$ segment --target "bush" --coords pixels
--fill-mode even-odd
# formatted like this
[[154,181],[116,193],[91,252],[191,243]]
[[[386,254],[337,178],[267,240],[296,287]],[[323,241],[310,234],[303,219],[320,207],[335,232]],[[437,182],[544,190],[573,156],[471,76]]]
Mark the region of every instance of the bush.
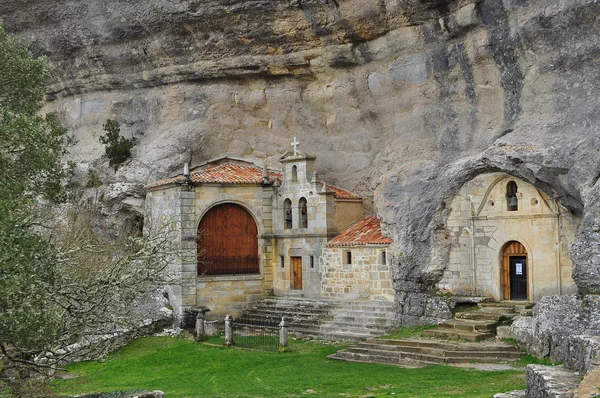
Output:
[[121,164],[131,157],[131,149],[137,144],[137,139],[134,137],[127,139],[120,135],[120,126],[117,121],[108,119],[102,128],[108,133],[105,135],[100,137],[100,142],[105,145],[105,155],[109,160],[109,165],[116,171]]

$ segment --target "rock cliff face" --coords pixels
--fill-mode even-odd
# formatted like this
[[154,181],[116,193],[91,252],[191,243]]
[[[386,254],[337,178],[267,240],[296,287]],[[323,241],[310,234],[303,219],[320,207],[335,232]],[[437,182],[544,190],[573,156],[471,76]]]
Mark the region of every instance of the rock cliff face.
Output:
[[[396,243],[397,289],[404,291],[400,311],[419,317],[408,302],[421,302],[447,265],[449,247],[443,231],[451,200],[463,183],[482,172],[503,171],[528,181],[557,200],[583,220],[577,244],[572,248],[576,281],[582,293],[600,293],[600,199],[600,3],[596,0],[226,0],[160,0],[144,2],[125,0],[35,0],[17,0],[0,3],[0,12],[7,30],[22,36],[36,53],[47,55],[54,69],[49,79],[47,110],[56,112],[79,140],[72,154],[84,172],[91,165],[102,170],[103,183],[143,184],[181,169],[184,161],[199,162],[222,152],[265,159],[273,165],[295,135],[301,140],[301,148],[317,155],[317,169],[330,181],[367,197]],[[125,134],[139,137],[133,159],[114,175],[100,159],[103,150],[97,139],[107,118],[120,120]]]

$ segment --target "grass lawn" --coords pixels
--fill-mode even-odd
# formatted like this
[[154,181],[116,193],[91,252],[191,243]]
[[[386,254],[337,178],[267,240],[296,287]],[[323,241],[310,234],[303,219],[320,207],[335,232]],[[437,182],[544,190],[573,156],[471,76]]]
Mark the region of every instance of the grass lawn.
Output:
[[326,345],[315,342],[291,341],[290,351],[281,353],[243,350],[209,345],[172,337],[146,337],[133,342],[119,351],[103,362],[89,362],[71,365],[67,369],[80,377],[68,380],[57,380],[55,385],[58,393],[71,395],[96,392],[107,392],[121,390],[163,390],[167,398],[184,397],[298,397],[302,396],[323,397],[370,397],[379,396],[412,397],[490,397],[495,393],[524,388],[524,371],[476,371],[444,366],[436,366],[418,369],[406,369],[388,365],[366,364],[329,360],[325,356],[343,347]]

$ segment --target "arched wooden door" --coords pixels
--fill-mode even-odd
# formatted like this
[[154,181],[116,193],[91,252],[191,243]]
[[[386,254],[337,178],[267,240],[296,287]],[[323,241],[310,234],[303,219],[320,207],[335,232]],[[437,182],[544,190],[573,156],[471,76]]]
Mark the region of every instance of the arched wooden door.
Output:
[[240,206],[232,203],[225,203],[212,208],[203,216],[198,229],[198,275],[259,274],[258,240],[258,232],[256,224],[250,213]]
[[511,241],[506,244],[503,251],[502,264],[503,298],[509,300],[528,300],[528,274],[527,264],[528,258],[526,249],[522,244],[516,241]]

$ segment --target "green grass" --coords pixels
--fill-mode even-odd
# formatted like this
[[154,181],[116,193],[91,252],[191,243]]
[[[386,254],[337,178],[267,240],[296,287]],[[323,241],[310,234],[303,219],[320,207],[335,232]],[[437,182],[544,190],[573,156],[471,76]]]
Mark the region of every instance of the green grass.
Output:
[[89,362],[71,365],[68,370],[78,375],[76,379],[56,381],[55,386],[58,393],[72,395],[104,391],[109,392],[121,390],[163,390],[168,398],[183,397],[298,397],[307,395],[314,397],[369,397],[376,396],[413,397],[490,397],[495,393],[524,388],[524,371],[477,371],[444,366],[436,366],[418,369],[406,369],[388,365],[353,363],[330,360],[325,357],[343,347],[310,342],[293,341],[288,352],[263,352],[208,345],[178,338],[164,337],[147,337],[131,343],[103,362]]
[[387,339],[402,339],[409,338],[422,337],[423,336],[422,332],[429,329],[434,329],[439,325],[433,324],[431,325],[413,326],[403,327],[399,328],[393,333],[389,335],[383,336],[380,338]]

